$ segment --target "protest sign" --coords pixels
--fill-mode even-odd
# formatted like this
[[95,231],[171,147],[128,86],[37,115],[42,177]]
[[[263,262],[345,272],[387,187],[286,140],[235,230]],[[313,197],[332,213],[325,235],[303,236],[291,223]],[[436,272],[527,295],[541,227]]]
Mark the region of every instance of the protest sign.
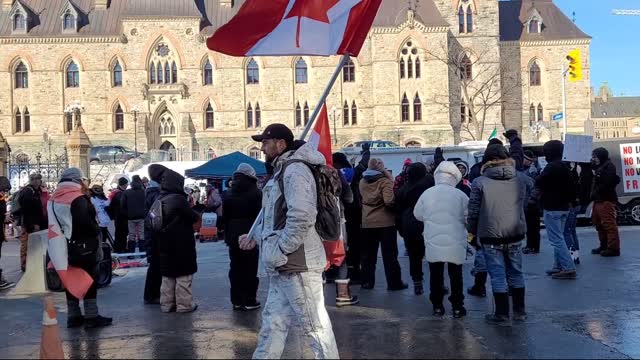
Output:
[[565,139],[563,158],[563,161],[583,163],[587,163],[590,162],[593,148],[593,136],[566,134]]

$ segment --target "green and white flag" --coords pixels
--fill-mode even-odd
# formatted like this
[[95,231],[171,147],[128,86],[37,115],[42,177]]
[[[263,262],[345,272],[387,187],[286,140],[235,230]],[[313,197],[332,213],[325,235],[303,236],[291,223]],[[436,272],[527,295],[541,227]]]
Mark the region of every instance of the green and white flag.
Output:
[[493,140],[491,139],[497,138],[498,132],[497,133],[497,129],[495,126],[494,129],[488,139],[489,140]]

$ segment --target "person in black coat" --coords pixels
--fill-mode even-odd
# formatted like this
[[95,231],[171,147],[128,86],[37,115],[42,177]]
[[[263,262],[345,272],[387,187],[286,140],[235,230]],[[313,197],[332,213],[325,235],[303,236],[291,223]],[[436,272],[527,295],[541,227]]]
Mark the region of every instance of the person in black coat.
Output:
[[620,256],[620,240],[617,222],[617,210],[618,196],[616,190],[617,185],[620,183],[620,178],[617,174],[616,168],[609,158],[609,152],[603,148],[598,148],[593,151],[591,163],[595,172],[593,179],[593,186],[591,195],[591,199],[594,203],[592,221],[596,227],[599,236],[600,244],[598,248],[592,250],[592,254],[599,254],[605,257]]
[[193,226],[199,219],[198,214],[192,210],[187,200],[187,196],[184,190],[184,177],[168,168],[163,175],[161,185],[161,193],[158,199],[162,204],[162,230],[153,234],[157,237],[159,270],[163,278],[162,282],[160,303],[162,312],[171,312],[176,311],[181,313],[194,312],[198,307],[193,303],[192,288],[192,279],[198,268],[197,264],[196,243]]
[[332,157],[334,167],[341,172],[346,180],[350,185],[353,196],[353,202],[350,204],[345,204],[345,210],[346,230],[348,241],[348,245],[346,259],[349,272],[348,277],[353,285],[360,282],[361,278],[361,264],[363,241],[361,233],[362,211],[362,200],[359,187],[363,174],[367,169],[371,155],[370,150],[370,143],[365,143],[362,145],[361,160],[354,168],[348,161],[345,153],[335,153]]
[[229,247],[230,267],[229,273],[231,301],[235,310],[254,310],[259,308],[260,304],[256,298],[259,281],[257,276],[259,255],[257,247],[251,250],[244,250],[240,249],[238,240],[240,236],[249,232],[262,207],[262,193],[258,188],[255,170],[249,165],[242,163],[233,175],[231,189],[223,194],[222,205],[224,216],[223,220],[226,231],[225,241]]
[[111,193],[110,198],[111,202],[109,208],[109,213],[114,222],[115,228],[114,251],[116,253],[123,253],[127,252],[128,222],[127,216],[122,210],[122,198],[129,182],[127,178],[123,177],[118,180],[118,187]]
[[511,129],[502,134],[510,142],[509,150],[510,156],[516,163],[516,171],[524,171],[524,153],[522,141],[518,134],[517,130]]
[[150,180],[145,192],[145,234],[147,258],[148,265],[145,284],[144,297],[145,304],[160,304],[160,293],[162,277],[159,271],[158,258],[158,250],[156,238],[153,234],[148,216],[151,208],[154,203],[160,195],[161,190],[160,185],[164,172],[167,168],[161,165],[154,164],[149,167]]
[[422,194],[428,189],[435,185],[435,181],[432,175],[428,175],[426,166],[421,163],[415,163],[408,166],[407,170],[408,182],[400,188],[395,199],[395,204],[396,222],[400,234],[403,238],[409,255],[410,267],[410,272],[414,285],[414,291],[416,295],[420,295],[424,292],[423,285],[423,276],[422,263],[425,253],[425,247],[423,235],[424,224],[416,219],[413,213],[416,204]]
[[122,195],[121,208],[128,221],[128,252],[136,252],[136,243],[140,251],[145,251],[144,224],[144,220],[146,215],[145,206],[145,202],[146,198],[144,186],[141,179],[138,175],[134,175],[130,185],[130,189],[126,190]]
[[[7,209],[7,202],[11,189],[11,185],[9,179],[3,176],[0,176],[0,224],[2,227],[2,231],[0,231],[0,259],[1,257],[1,251],[3,243],[6,241],[5,232],[5,225]],[[2,269],[0,267],[0,290],[4,290],[12,287],[16,284],[7,280],[6,280],[2,273]]]

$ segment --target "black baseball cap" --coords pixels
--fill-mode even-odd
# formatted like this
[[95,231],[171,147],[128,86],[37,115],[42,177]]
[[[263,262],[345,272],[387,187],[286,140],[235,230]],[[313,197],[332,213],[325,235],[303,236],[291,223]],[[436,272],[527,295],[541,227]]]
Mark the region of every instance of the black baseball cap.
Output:
[[285,124],[272,124],[267,126],[261,135],[256,135],[252,136],[252,139],[257,142],[261,142],[265,140],[273,139],[284,140],[288,143],[292,143],[294,139],[294,136],[291,130],[290,130]]

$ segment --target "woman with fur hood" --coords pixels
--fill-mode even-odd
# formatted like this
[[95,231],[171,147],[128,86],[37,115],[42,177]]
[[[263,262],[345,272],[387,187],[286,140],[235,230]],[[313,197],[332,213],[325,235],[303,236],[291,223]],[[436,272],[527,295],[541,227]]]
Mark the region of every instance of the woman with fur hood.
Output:
[[433,315],[442,316],[446,312],[443,305],[444,289],[444,269],[447,264],[451,285],[451,295],[449,299],[452,304],[454,317],[459,318],[467,315],[464,306],[462,264],[466,261],[467,247],[467,232],[465,226],[469,198],[455,187],[461,182],[462,175],[455,163],[448,161],[442,161],[435,172],[435,186],[428,189],[421,195],[414,209],[414,215],[418,221],[424,222],[424,238],[426,250],[426,258],[429,264],[430,274],[430,299],[433,305]]

